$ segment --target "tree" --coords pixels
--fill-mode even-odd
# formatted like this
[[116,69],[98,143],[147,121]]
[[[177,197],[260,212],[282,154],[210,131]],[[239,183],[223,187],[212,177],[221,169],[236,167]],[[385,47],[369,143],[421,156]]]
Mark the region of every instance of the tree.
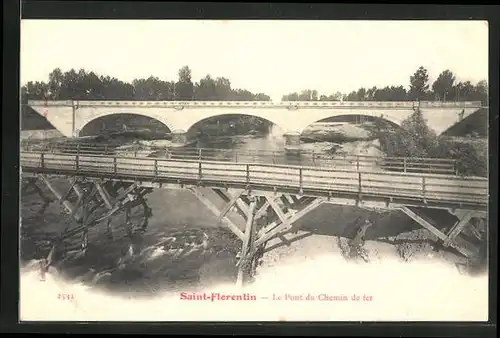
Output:
[[60,68],[55,68],[49,75],[49,79],[48,88],[50,92],[51,95],[50,95],[52,99],[56,100],[58,99],[60,95],[60,91],[64,80],[64,76]]
[[365,101],[367,97],[367,90],[364,88],[360,88],[356,93],[356,101]]
[[299,101],[299,94],[296,92],[292,93],[286,95],[283,95],[282,100],[283,101]]
[[216,84],[214,80],[210,75],[206,75],[205,78],[200,79],[200,80],[195,86],[195,87],[194,91],[196,100],[208,100],[208,101],[217,99],[216,98],[217,91],[216,88]]
[[450,94],[453,95],[453,86],[455,79],[454,74],[449,70],[444,70],[438,77],[433,84],[432,87],[433,92],[434,92],[439,100],[446,101],[447,97],[449,99]]
[[336,93],[328,96],[326,95],[321,95],[319,99],[321,101],[340,101],[343,99],[343,95],[341,92],[337,91]]
[[447,99],[453,101],[465,101],[469,100],[475,89],[471,82],[469,81],[465,81],[467,82],[459,82],[453,86],[453,87],[449,95],[447,95]]
[[188,66],[184,66],[179,70],[178,75],[179,79],[175,86],[175,92],[177,100],[194,100],[194,86],[191,79],[191,71]]
[[410,83],[409,98],[412,100],[416,100],[418,101],[422,99],[427,95],[429,86],[428,83],[429,78],[427,70],[421,65],[414,74],[410,78]]
[[229,100],[232,94],[231,83],[229,79],[222,77],[218,77],[215,82],[216,94],[217,100]]
[[488,104],[488,85],[486,80],[481,80],[483,81],[478,82],[475,88],[475,99],[482,102],[483,106]]
[[375,94],[378,90],[376,86],[373,87],[367,90],[366,95],[366,100],[371,101],[373,101],[375,97]]
[[266,95],[268,94],[260,93],[258,93],[254,95],[255,97],[253,98],[257,101],[269,101],[271,100],[270,96]]
[[317,90],[304,89],[306,90],[302,90],[298,98],[299,101],[317,101],[318,99],[318,94]]

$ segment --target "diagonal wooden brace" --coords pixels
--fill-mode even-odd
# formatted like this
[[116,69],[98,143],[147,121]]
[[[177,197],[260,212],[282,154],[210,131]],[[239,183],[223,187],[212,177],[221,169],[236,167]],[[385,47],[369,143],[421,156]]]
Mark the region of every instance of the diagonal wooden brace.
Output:
[[280,207],[274,199],[269,197],[270,196],[266,196],[266,198],[270,205],[273,209],[281,221],[284,225],[286,229],[290,229],[291,228],[291,224],[289,223],[287,218],[283,212]]
[[74,189],[73,189],[75,185],[76,184],[78,179],[76,177],[71,180],[71,182],[70,187],[68,189],[61,198],[61,200],[59,202],[61,203],[66,200]]
[[[418,223],[423,227],[432,233],[442,241],[446,241],[449,237],[443,233],[428,221],[409,208],[409,207],[404,206],[399,209],[407,215]],[[449,242],[449,245],[454,248],[466,257],[471,258],[475,257],[479,254],[479,250],[469,242],[459,237],[455,237],[454,240]]]
[[276,221],[266,227],[266,232],[257,238],[255,245],[258,246],[264,243],[290,226],[295,222],[311,211],[315,209],[323,203],[323,200],[319,199],[316,199],[308,205],[301,210],[287,218],[287,223],[283,223],[279,224]]
[[260,217],[264,216],[268,209],[270,205],[267,199],[266,199],[264,204],[257,210],[254,216],[255,219],[259,219]]
[[113,207],[110,200],[110,197],[99,182],[95,181],[97,182],[94,182],[96,188],[99,193],[105,204],[108,209],[112,209]]
[[443,242],[444,247],[448,247],[462,231],[468,224],[470,220],[474,215],[474,211],[469,211],[451,228],[447,235],[447,237]]
[[[208,200],[199,189],[198,189],[194,187],[190,188],[190,190],[207,208],[217,216],[219,216],[220,212],[217,207]],[[225,215],[222,219],[227,226],[236,236],[242,240],[244,239],[244,235],[242,231],[226,216]]]
[[226,215],[229,211],[239,199],[244,192],[246,190],[241,190],[241,191],[233,196],[232,197],[230,200],[224,207],[217,218],[217,222],[220,222]]
[[62,194],[56,189],[44,174],[38,174],[41,179],[56,197],[60,202],[61,200],[63,205],[70,214],[73,213],[74,208],[72,204],[67,200],[62,200]]

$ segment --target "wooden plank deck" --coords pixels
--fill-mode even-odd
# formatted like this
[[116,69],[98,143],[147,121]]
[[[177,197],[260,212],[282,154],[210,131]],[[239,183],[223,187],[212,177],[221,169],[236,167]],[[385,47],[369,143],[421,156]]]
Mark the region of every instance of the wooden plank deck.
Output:
[[376,172],[268,164],[256,163],[243,163],[208,161],[121,157],[101,155],[88,155],[30,152],[22,151],[21,156],[21,166],[23,171],[53,173],[72,175],[104,176],[113,178],[134,177],[144,181],[157,181],[173,179],[203,182],[207,184],[217,182],[227,185],[256,185],[272,187],[276,189],[291,188],[299,190],[310,190],[328,192],[344,192],[366,197],[373,196],[384,196],[390,198],[416,198],[426,201],[476,204],[483,206],[488,205],[488,178],[470,177],[466,178],[450,175],[422,174],[393,172]]

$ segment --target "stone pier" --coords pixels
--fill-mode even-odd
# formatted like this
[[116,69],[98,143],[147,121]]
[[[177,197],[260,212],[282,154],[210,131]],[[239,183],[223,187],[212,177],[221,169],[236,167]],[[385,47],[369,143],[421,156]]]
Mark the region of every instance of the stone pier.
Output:
[[188,139],[187,134],[185,131],[181,130],[176,130],[172,132],[172,146],[175,147],[186,146],[184,145],[188,144]]
[[289,154],[299,154],[301,149],[300,138],[300,133],[296,132],[291,132],[284,134],[285,142],[285,147],[284,145],[285,151]]

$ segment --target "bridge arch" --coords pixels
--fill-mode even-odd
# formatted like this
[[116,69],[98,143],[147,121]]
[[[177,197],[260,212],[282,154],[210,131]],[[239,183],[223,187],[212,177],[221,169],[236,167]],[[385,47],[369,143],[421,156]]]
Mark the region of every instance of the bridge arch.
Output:
[[[168,121],[165,117],[158,113],[143,113],[139,111],[123,111],[120,110],[116,111],[110,111],[100,112],[96,114],[92,114],[83,119],[78,119],[78,113],[76,113],[75,128],[75,132],[76,136],[88,136],[92,129],[98,129],[106,119],[111,120],[116,120],[121,118],[120,124],[109,127],[110,126],[105,126],[106,130],[114,130],[116,126],[117,131],[121,129],[123,122],[128,120],[134,117],[138,117],[142,120],[135,126],[140,127],[147,127],[147,125],[151,126],[151,122],[155,121],[159,123],[160,126],[164,127],[163,131],[167,134],[173,132],[175,129],[174,125]],[[145,123],[144,121],[148,121],[150,123]]]
[[[193,122],[186,126],[185,132],[189,137],[193,137],[202,128],[203,124],[209,122],[211,119],[216,124],[223,124],[218,128],[223,128],[227,129],[226,132],[235,132],[237,133],[242,131],[245,133],[254,130],[266,133],[269,131],[268,127],[276,127],[281,137],[285,131],[279,122],[272,118],[264,117],[259,114],[254,114],[245,112],[237,113],[219,113],[204,117]],[[248,123],[247,127],[241,123]]]
[[[384,115],[378,116],[359,114],[343,114],[341,115],[335,115],[314,121],[301,129],[300,134],[301,139],[306,140],[330,140],[334,139],[339,141],[343,140],[366,139],[374,139],[381,128],[392,130],[401,129],[401,124],[389,118],[385,118]],[[353,125],[353,123],[357,125],[364,125],[360,128],[347,129],[341,125],[345,124]],[[326,128],[333,128],[325,133]],[[322,123],[329,124],[322,127]],[[367,126],[366,122],[373,123]],[[338,123],[336,127],[334,123]]]
[[284,132],[288,130],[285,122],[287,118],[283,118],[283,115],[276,111],[267,112],[263,113],[260,109],[241,109],[233,109],[227,112],[215,109],[194,111],[185,113],[183,120],[178,122],[178,129],[188,133],[195,126],[201,122],[215,117],[230,116],[238,116],[255,117],[267,121],[280,128]]
[[344,112],[338,112],[324,115],[324,116],[305,118],[303,122],[299,131],[301,134],[306,131],[314,125],[319,123],[336,122],[360,123],[365,122],[382,123],[386,125],[396,129],[401,128],[401,124],[404,120],[404,116],[399,116],[389,113],[390,114],[381,113],[377,114],[363,113],[359,113],[348,111]]

